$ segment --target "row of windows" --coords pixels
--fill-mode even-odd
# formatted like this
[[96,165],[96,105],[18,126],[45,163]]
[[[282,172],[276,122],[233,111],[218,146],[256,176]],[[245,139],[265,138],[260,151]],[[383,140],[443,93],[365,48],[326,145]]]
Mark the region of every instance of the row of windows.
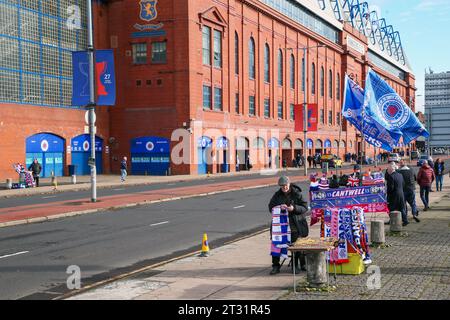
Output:
[[[256,78],[256,66],[255,59],[256,55],[255,42],[252,36],[250,37],[249,44],[248,60],[249,68],[249,78],[253,80]],[[267,84],[271,82],[270,73],[271,75],[270,66],[270,47],[266,42],[264,52],[264,68],[263,72],[264,76],[264,80]],[[284,72],[283,53],[282,49],[279,49],[277,58],[278,64],[278,78],[277,82],[279,86],[283,86]],[[290,88],[295,89],[296,82],[295,77],[295,56],[291,53],[289,68]],[[235,73],[239,75],[239,36],[235,32]],[[316,92],[316,68],[315,63],[312,63],[311,68],[311,92],[314,96]],[[331,100],[333,97],[333,73],[330,68],[328,76],[328,95]],[[320,80],[321,96],[324,97],[325,93],[325,72],[322,66]],[[337,72],[336,83],[336,98],[340,100],[340,74]],[[302,90],[305,91],[305,62],[302,58],[301,69],[302,67]]]
[[[207,85],[203,85],[203,110],[211,110],[214,104],[213,110],[219,111],[223,111],[222,89],[214,86],[214,103],[211,97],[212,87]],[[249,97],[249,115],[256,116],[255,96],[251,95]],[[264,101],[264,118],[271,118],[272,116],[270,112],[270,99],[266,98]],[[277,106],[277,115],[280,120],[284,118],[284,107],[282,101],[278,101]],[[291,103],[289,106],[289,120],[295,120],[294,104]],[[235,111],[238,115],[240,113],[239,102],[239,95],[240,94],[236,93],[235,98]],[[328,111],[328,123],[333,126],[333,111]],[[325,124],[324,112],[323,108],[320,112],[320,123]],[[339,125],[341,124],[341,117],[340,112],[337,112],[336,117],[336,124]]]
[[[213,30],[207,26],[203,26],[202,31],[202,47],[203,55],[202,53],[203,64],[210,66],[211,64],[211,59],[212,57],[214,67],[221,68],[222,66],[222,32],[217,30]],[[213,31],[212,34],[213,38],[213,42],[211,42],[211,30]],[[211,57],[211,51],[214,55]],[[210,44],[213,43],[213,46]]]
[[[162,42],[152,42],[151,45],[152,49],[151,60],[152,63],[167,63],[167,45],[166,40]],[[133,64],[147,64],[147,43],[136,43],[132,45],[132,50]]]

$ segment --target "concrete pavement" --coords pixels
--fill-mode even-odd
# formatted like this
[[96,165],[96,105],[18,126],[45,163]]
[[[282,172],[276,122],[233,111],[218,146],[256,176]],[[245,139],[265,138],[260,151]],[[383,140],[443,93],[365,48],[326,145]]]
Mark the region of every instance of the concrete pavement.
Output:
[[[381,277],[381,288],[369,290],[367,284],[370,275],[366,273],[359,275],[337,275],[337,289],[333,292],[313,292],[307,291],[293,292],[293,277],[285,262],[280,274],[270,277],[271,264],[269,236],[268,231],[260,233],[218,248],[212,248],[210,257],[197,257],[198,252],[186,257],[162,264],[150,266],[144,271],[126,276],[104,285],[71,297],[68,299],[85,300],[133,299],[138,300],[212,300],[227,299],[250,300],[271,300],[275,299],[298,300],[311,299],[315,300],[342,299],[354,300],[381,299],[437,299],[450,300],[450,294],[450,205],[450,178],[446,174],[443,191],[430,193],[431,211],[423,212],[423,206],[417,191],[416,199],[420,212],[421,223],[417,223],[410,219],[411,223],[405,229],[404,237],[386,236],[386,242],[390,247],[372,249],[373,265],[380,267]],[[367,219],[368,228],[372,219],[388,219],[387,215],[368,214]],[[310,235],[316,238],[319,234],[319,225],[315,224],[310,231]],[[306,275],[303,271],[297,278],[299,286],[306,281]]]

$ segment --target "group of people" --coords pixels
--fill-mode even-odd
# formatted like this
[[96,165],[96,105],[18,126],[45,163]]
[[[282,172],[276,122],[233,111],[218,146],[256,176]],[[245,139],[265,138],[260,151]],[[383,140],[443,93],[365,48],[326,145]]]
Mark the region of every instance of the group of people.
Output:
[[444,160],[438,159],[434,164],[434,169],[428,162],[424,162],[416,175],[414,171],[407,166],[404,160],[399,161],[400,168],[394,161],[389,164],[385,177],[387,189],[387,198],[388,206],[390,211],[398,211],[402,213],[402,220],[403,226],[409,225],[407,203],[411,208],[413,218],[416,222],[420,222],[419,215],[415,199],[415,194],[416,182],[420,188],[420,197],[424,206],[424,211],[430,210],[429,203],[429,194],[431,190],[433,182],[436,181],[436,191],[442,191],[443,177],[445,169]]
[[316,168],[321,166],[321,155],[320,153],[316,153],[314,156],[309,155],[307,158],[308,163],[310,168],[312,168],[310,167]]

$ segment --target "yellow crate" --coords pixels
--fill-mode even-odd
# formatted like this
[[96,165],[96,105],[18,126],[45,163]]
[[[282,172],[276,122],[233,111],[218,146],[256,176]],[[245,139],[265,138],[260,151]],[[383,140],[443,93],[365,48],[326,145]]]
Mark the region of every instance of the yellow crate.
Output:
[[[363,263],[362,259],[360,255],[355,253],[348,253],[349,262],[348,263],[336,265],[336,274],[343,274],[358,275],[364,272],[365,271],[365,267]],[[329,273],[334,273],[334,266],[333,264],[329,264]]]

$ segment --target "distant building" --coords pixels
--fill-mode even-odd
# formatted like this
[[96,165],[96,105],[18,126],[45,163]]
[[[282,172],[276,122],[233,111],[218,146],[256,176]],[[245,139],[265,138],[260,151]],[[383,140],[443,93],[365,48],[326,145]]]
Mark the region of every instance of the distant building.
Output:
[[429,143],[431,147],[445,147],[450,146],[450,72],[435,73],[431,72],[425,75],[425,109],[426,127],[430,134]]

